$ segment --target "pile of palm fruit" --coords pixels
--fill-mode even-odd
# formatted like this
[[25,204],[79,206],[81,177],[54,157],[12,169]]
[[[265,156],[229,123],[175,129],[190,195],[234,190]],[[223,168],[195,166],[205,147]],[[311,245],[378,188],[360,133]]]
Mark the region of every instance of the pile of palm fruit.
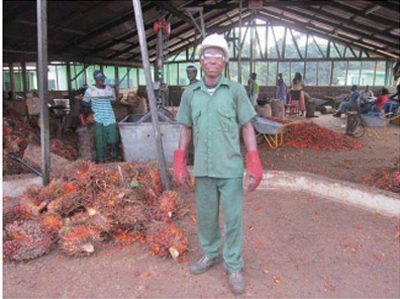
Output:
[[[105,244],[127,236],[132,241],[140,240],[148,245],[151,254],[162,256],[171,256],[176,260],[181,259],[188,247],[187,238],[179,228],[176,221],[184,216],[189,210],[177,191],[163,191],[158,163],[118,163],[98,165],[88,161],[76,161],[46,187],[32,186],[19,198],[3,198],[3,250],[5,259],[19,261],[32,259],[43,255],[58,247],[64,253],[71,256],[89,256]],[[169,178],[173,185],[172,189],[178,189],[169,173]]]

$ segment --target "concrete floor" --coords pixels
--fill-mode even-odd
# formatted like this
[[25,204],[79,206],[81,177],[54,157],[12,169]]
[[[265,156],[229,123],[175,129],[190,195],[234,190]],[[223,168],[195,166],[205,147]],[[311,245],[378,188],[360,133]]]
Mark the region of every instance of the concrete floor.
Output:
[[[400,227],[399,217],[386,217],[305,193],[278,189],[245,194],[244,207],[244,270],[248,283],[247,291],[242,297],[255,298],[297,297],[318,298],[346,297],[373,298],[400,298],[400,251],[398,234]],[[68,258],[61,255],[56,250],[44,257],[25,263],[6,263],[3,267],[3,280],[4,298],[48,298],[53,297],[82,298],[125,298],[129,297],[146,298],[162,297],[209,298],[227,298],[232,296],[227,287],[227,278],[222,264],[199,276],[192,276],[187,272],[187,263],[177,264],[172,260],[149,256],[145,245],[120,250],[109,248],[98,250],[94,256],[86,258]],[[189,260],[193,261],[202,255],[197,240],[196,225],[188,214],[179,224],[189,237],[190,249],[188,253]],[[194,212],[194,193],[186,196]]]

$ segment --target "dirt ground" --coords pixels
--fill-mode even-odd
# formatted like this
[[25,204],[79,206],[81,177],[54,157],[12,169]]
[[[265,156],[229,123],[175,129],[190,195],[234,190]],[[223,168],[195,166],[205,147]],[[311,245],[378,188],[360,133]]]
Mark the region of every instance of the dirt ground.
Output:
[[[392,161],[400,156],[400,127],[390,124],[388,127],[388,132],[385,140],[377,140],[366,135],[361,138],[364,144],[363,148],[358,150],[338,151],[334,152],[330,151],[314,151],[283,147],[276,149],[271,149],[264,143],[259,146],[261,160],[266,170],[270,170],[303,171],[326,176],[336,179],[354,182],[358,183],[362,183],[363,176],[371,174],[381,167],[393,167]],[[340,133],[345,133],[346,118],[335,118],[330,115],[324,115],[316,114],[320,117],[306,120]],[[383,133],[382,129],[378,129],[378,132]]]
[[[291,297],[326,298],[330,297],[389,298],[400,297],[400,257],[399,234],[400,224],[398,218],[390,218],[302,193],[292,193],[281,190],[268,190],[246,194],[244,208],[244,272],[249,285],[243,297],[261,298],[272,297]],[[199,276],[191,276],[187,269],[188,263],[176,264],[173,260],[149,256],[144,246],[136,246],[120,250],[111,248],[101,249],[93,256],[85,258],[68,258],[55,251],[48,255],[26,263],[6,263],[3,267],[3,289],[5,298],[78,298],[124,298],[128,297],[145,298],[163,297],[208,298],[227,298],[232,296],[227,286],[227,277],[222,264]],[[189,237],[190,251],[188,255],[190,261],[194,261],[201,255],[196,236],[196,224],[188,214],[181,224]],[[194,194],[186,196],[194,211]]]

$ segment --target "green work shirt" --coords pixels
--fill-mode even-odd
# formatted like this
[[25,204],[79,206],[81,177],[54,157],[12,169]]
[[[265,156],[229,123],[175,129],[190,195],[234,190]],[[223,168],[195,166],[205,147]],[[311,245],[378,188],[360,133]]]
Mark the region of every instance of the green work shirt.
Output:
[[212,96],[208,92],[203,80],[192,84],[185,89],[177,115],[177,119],[178,123],[193,128],[193,140],[195,149],[194,168],[194,176],[200,177],[231,178],[235,178],[243,176],[243,161],[240,149],[240,127],[251,120],[257,114],[250,102],[243,86],[239,84],[222,77],[219,82]]

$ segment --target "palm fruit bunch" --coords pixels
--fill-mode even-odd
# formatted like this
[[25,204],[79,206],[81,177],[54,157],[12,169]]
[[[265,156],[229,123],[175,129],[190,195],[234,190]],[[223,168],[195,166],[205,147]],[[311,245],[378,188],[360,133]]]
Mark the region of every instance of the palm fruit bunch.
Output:
[[66,217],[72,213],[83,205],[81,197],[77,194],[71,194],[67,195],[58,197],[50,202],[47,206],[47,212],[53,214],[57,214],[63,217]]
[[49,214],[45,213],[40,219],[41,224],[50,236],[54,239],[56,239],[58,232],[64,225],[64,220],[59,216],[55,214]]
[[116,224],[116,226],[125,230],[135,230],[139,231],[144,229],[147,219],[145,214],[143,205],[137,204],[135,205],[129,205],[119,206],[114,209],[113,215],[113,219]]
[[39,215],[43,210],[47,208],[51,213],[56,213],[63,215],[69,211],[76,204],[77,198],[77,187],[71,183],[63,181],[62,179],[56,179],[51,181],[50,185],[43,187],[33,186],[26,191],[21,197],[21,201],[26,208],[31,211],[35,215]]
[[3,200],[3,226],[4,226],[17,220],[29,219],[32,215],[31,211],[21,204],[20,198],[4,197]]
[[400,171],[395,171],[394,173],[393,171],[392,178],[391,191],[396,193],[400,193]]
[[67,254],[73,256],[88,256],[94,253],[96,246],[102,239],[100,230],[94,227],[83,224],[78,225],[71,225],[65,226],[60,230],[59,235],[59,242],[61,250]]
[[174,260],[178,260],[179,256],[183,255],[188,247],[188,242],[187,238],[179,228],[174,224],[170,224],[157,222],[152,224],[149,228],[146,233],[146,238],[149,245],[151,249],[153,254],[163,257],[168,256],[168,252],[172,256]]
[[161,211],[165,213],[167,219],[177,215],[178,211],[182,208],[182,204],[183,204],[180,197],[176,191],[166,191],[161,194],[160,201],[160,205],[159,207]]
[[87,211],[80,211],[69,217],[65,218],[65,225],[69,227],[82,225],[92,227],[99,231],[102,238],[107,239],[111,233],[114,228],[111,220],[94,209],[92,208],[88,208]]
[[34,220],[23,220],[25,221],[18,220],[6,226],[6,239],[3,244],[3,249],[4,257],[9,260],[20,261],[33,259],[48,253],[54,243],[54,240],[41,223]]

